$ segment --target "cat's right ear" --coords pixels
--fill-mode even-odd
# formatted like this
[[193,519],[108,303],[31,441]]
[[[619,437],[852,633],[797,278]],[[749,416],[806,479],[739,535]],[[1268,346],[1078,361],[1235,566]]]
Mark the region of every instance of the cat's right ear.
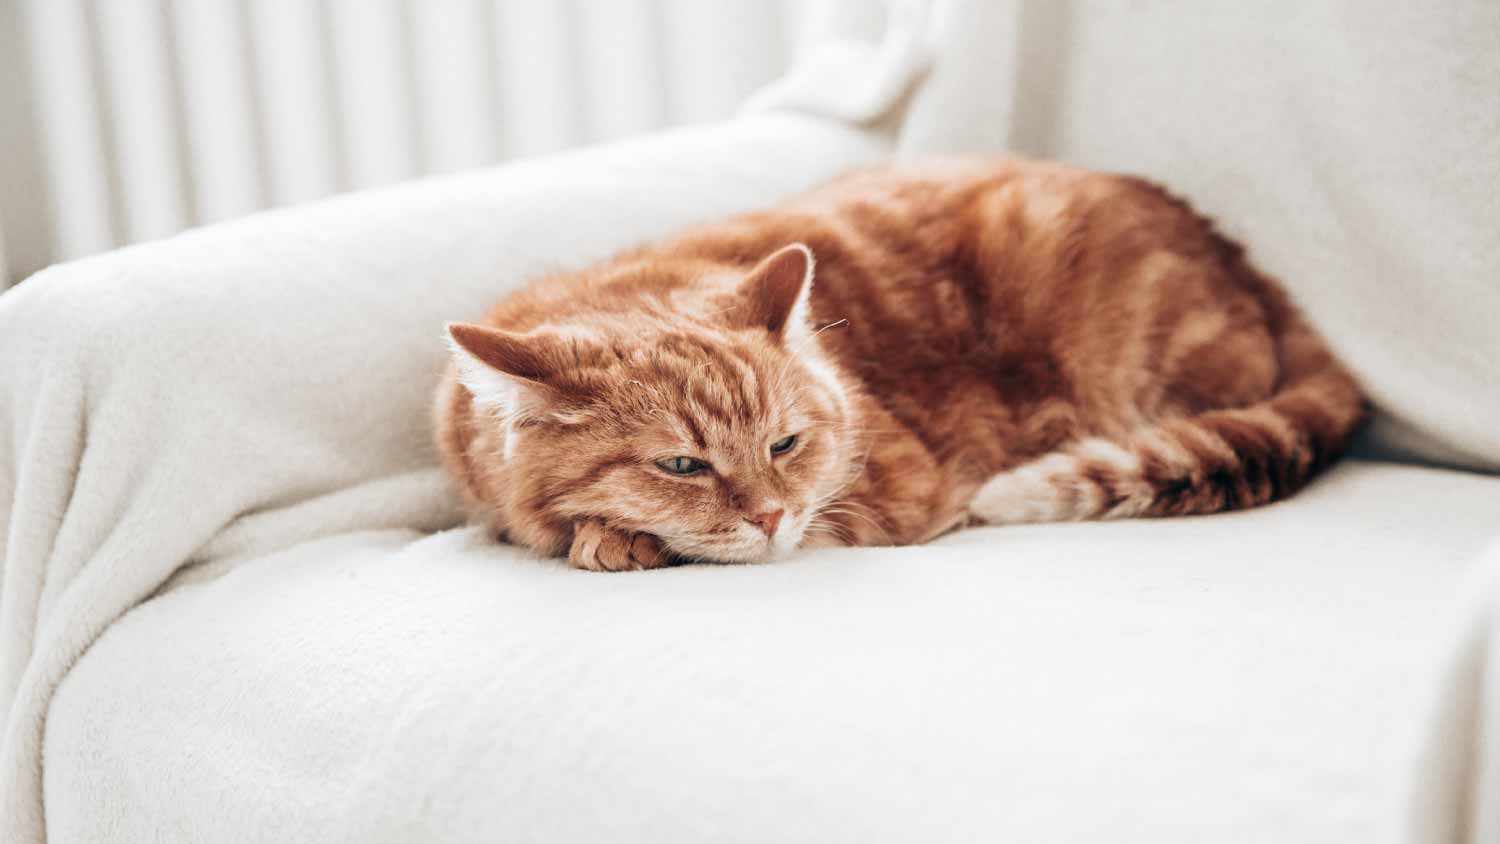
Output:
[[533,334],[521,334],[473,324],[451,323],[447,327],[451,351],[458,370],[459,380],[473,397],[476,406],[507,414],[520,415],[538,406],[545,397],[547,380],[559,368],[549,338]]
[[809,306],[814,273],[814,257],[809,247],[801,243],[794,243],[773,253],[751,271],[741,286],[748,305],[746,313],[749,324],[767,329],[772,336],[787,342],[801,341],[811,337]]

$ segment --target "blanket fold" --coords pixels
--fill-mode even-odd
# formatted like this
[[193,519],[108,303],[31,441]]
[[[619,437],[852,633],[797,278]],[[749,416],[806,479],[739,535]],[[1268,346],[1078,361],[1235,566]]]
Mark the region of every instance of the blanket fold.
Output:
[[1462,587],[1454,612],[1455,631],[1446,659],[1434,668],[1437,678],[1433,700],[1427,712],[1423,744],[1413,774],[1404,839],[1415,844],[1483,843],[1500,841],[1500,541],[1493,544]]
[[888,153],[889,138],[817,119],[766,114],[483,172],[421,182],[257,216],[43,271],[0,298],[0,477],[0,699],[5,716],[0,765],[0,840],[42,841],[41,744],[49,699],[63,676],[106,627],[156,591],[188,561],[217,566],[344,531],[396,527],[428,531],[455,524],[459,517],[430,454],[427,403],[444,362],[443,322],[483,311],[507,286],[539,272],[577,265],[690,222],[752,207]]

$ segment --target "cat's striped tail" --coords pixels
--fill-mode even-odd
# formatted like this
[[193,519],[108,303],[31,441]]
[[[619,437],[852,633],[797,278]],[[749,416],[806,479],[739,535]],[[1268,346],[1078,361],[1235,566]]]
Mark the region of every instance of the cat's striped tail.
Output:
[[1298,490],[1341,453],[1368,410],[1358,385],[1296,311],[1286,307],[1275,339],[1282,377],[1274,393],[1256,404],[1156,422],[1121,440],[1087,438],[992,477],[975,495],[968,508],[974,520],[992,524],[1202,514],[1252,507],[1280,499]]

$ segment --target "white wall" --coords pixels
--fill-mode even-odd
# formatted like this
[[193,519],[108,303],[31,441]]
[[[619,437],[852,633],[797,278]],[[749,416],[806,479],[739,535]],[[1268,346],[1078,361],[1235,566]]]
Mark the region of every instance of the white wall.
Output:
[[820,3],[749,0],[48,0],[0,0],[0,287],[51,263],[270,207],[429,174],[455,171],[688,122],[722,119],[749,93],[782,72],[807,38]]

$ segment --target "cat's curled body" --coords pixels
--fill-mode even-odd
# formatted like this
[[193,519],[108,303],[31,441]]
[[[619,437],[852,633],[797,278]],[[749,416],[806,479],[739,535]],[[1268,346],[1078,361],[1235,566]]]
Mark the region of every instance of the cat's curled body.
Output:
[[922,542],[962,524],[1201,514],[1259,505],[1295,492],[1340,452],[1366,411],[1361,391],[1279,288],[1182,201],[1139,179],[1011,159],[937,161],[853,173],[767,210],[700,227],[574,273],[540,279],[501,300],[481,325],[450,325],[455,362],[434,406],[440,449],[475,517],[503,537],[589,569],[644,568],[679,558],[754,562],[814,544],[884,545]]

